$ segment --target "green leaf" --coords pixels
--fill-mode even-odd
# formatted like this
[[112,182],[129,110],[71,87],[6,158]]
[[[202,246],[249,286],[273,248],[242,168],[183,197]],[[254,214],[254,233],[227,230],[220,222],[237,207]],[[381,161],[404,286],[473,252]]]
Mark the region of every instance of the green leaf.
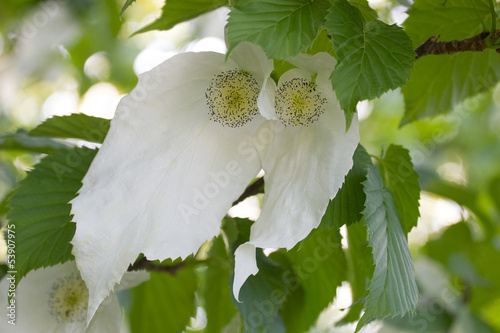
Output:
[[327,30],[323,28],[320,28],[318,33],[312,44],[305,52],[305,53],[310,54],[316,54],[320,52],[326,52],[330,54],[336,58],[336,56],[335,52],[333,48],[333,45],[328,34]]
[[31,136],[49,137],[66,138],[79,139],[91,142],[102,143],[110,127],[110,120],[86,115],[84,114],[72,114],[68,116],[55,116],[46,120],[28,133]]
[[69,148],[68,144],[56,141],[50,138],[32,137],[27,135],[26,131],[22,130],[19,130],[15,133],[0,135],[0,150],[16,150],[29,152],[36,153],[41,153],[48,154],[55,151],[62,149]]
[[9,270],[10,270],[6,264],[0,264],[0,280],[2,280]]
[[189,323],[191,317],[195,315],[195,293],[197,289],[197,282],[195,273],[193,269],[185,268],[178,270],[175,275],[164,272],[150,272],[151,276],[150,280],[133,289],[133,304],[130,315],[130,327],[132,333],[156,332],[182,333]]
[[222,237],[218,237],[214,241],[208,253],[208,259],[210,263],[202,274],[199,293],[200,297],[203,301],[205,310],[207,315],[207,324],[204,331],[206,333],[219,333],[225,326],[229,324],[231,320],[237,312],[231,298],[231,290],[229,284],[229,280],[232,273],[226,248],[224,241]]
[[398,315],[402,316],[409,312],[413,312],[417,305],[418,295],[412,258],[407,241],[399,220],[397,209],[390,191],[384,187],[377,166],[368,169],[367,179],[364,183],[366,196],[366,206],[364,212],[364,222],[368,229],[369,235],[369,243],[373,250],[375,269],[369,288],[369,292],[365,312],[357,326],[356,331],[377,317],[394,316]]
[[[285,328],[279,312],[289,292],[289,282],[284,275],[285,271],[282,266],[267,258],[260,249],[257,249],[257,264],[260,271],[254,276],[250,276],[241,288],[239,296],[241,302],[233,301],[239,311],[243,316],[247,333],[285,333]],[[232,286],[232,278],[230,283]]]
[[241,42],[246,41],[261,46],[269,57],[282,60],[306,50],[310,46],[317,35],[319,28],[324,25],[324,18],[329,5],[328,0],[252,0],[231,9],[226,29],[229,46],[228,54]]
[[81,185],[81,181],[88,169],[97,151],[86,148],[73,148],[75,149],[58,151],[42,159],[20,184],[10,199],[9,207],[10,207],[7,217],[15,227],[16,255],[16,269],[20,277],[24,276],[30,271],[37,268],[50,266],[70,260],[72,247],[70,243],[75,231],[75,224],[71,222],[69,201],[73,199]]
[[354,165],[347,175],[343,185],[333,200],[331,200],[323,217],[320,228],[326,228],[330,227],[339,228],[345,224],[349,226],[353,223],[358,222],[361,218],[361,213],[364,207],[365,200],[366,196],[363,190],[362,182],[366,180],[366,175],[368,167],[372,165],[371,158],[362,146],[358,145],[353,157]]
[[418,217],[420,216],[419,211],[420,188],[419,181],[419,176],[414,170],[409,151],[401,146],[391,144],[387,150],[383,159],[380,160],[380,168],[381,174],[384,180],[384,185],[392,192],[399,215],[403,230],[406,234],[410,232],[412,228],[417,226]]
[[133,4],[136,0],[126,0],[126,1],[123,7],[122,8],[120,15],[120,19],[121,19],[126,9]]
[[339,62],[332,74],[331,79],[339,101],[346,114],[349,121],[354,113],[358,102],[367,99],[372,99],[378,97],[387,91],[402,86],[408,79],[413,66],[415,54],[413,50],[411,40],[401,28],[396,25],[388,25],[378,20],[373,20],[367,23],[359,9],[351,5],[345,0],[339,0],[334,2],[326,18],[326,27],[332,38],[332,42]]
[[452,326],[450,329],[451,332],[463,332],[486,333],[493,333],[498,332],[481,318],[472,312],[468,309],[462,308],[459,314],[458,313]]
[[347,227],[348,248],[346,252],[348,267],[347,273],[348,277],[348,281],[351,287],[353,303],[349,309],[348,313],[344,316],[339,324],[353,322],[358,320],[364,305],[365,298],[367,294],[369,282],[373,274],[374,268],[372,254],[368,245],[367,234],[367,229],[365,225],[361,223],[356,223]]
[[[432,117],[447,112],[452,109],[465,99],[494,86],[500,79],[500,58],[494,50],[487,50],[483,52],[465,52],[452,55],[425,56],[416,61],[410,80],[403,90],[406,109],[401,125],[427,117]],[[419,0],[414,3],[408,12],[409,16],[404,23],[405,31],[412,38],[415,48],[433,35],[440,35],[440,41],[458,40],[471,37],[490,28],[491,22],[491,14],[488,0],[459,0],[449,1],[444,8],[439,1],[429,0]]]
[[195,18],[202,14],[209,12],[225,5],[226,5],[226,0],[167,0],[163,7],[161,16],[157,20],[135,32],[133,35],[153,30],[168,30],[170,29],[179,23]]
[[320,313],[331,303],[336,295],[336,290],[347,277],[347,264],[345,256],[341,246],[341,236],[338,229],[331,228],[324,230],[315,230],[303,241],[290,250],[287,254],[291,261],[294,272],[296,277],[300,282],[304,295],[301,305],[302,306],[300,316],[294,314],[294,318],[288,318],[287,323],[287,332],[306,332],[315,322]]
[[378,18],[378,15],[376,11],[370,7],[368,0],[349,0],[349,3],[354,6],[358,8],[366,21],[368,22],[370,21]]
[[419,0],[414,2],[408,12],[409,17],[403,23],[406,32],[412,40],[415,48],[430,37],[436,35],[440,35],[440,40],[445,41],[458,40],[471,37],[483,31],[488,30],[491,24],[491,20],[490,9],[488,0],[458,0],[448,1],[446,6],[442,6],[443,1],[429,0]]
[[483,52],[466,52],[450,55],[431,55],[420,58],[416,63],[410,79],[403,90],[405,105],[405,114],[402,120],[401,125],[423,118],[432,117],[448,112],[467,98],[494,87],[500,79],[500,56],[493,50],[487,50]]
[[[9,210],[8,203],[10,199],[10,198],[14,192],[15,191],[12,191],[8,193],[7,194],[5,197],[1,199],[0,204],[0,217],[8,213]],[[1,222],[1,218],[0,221],[0,228],[2,227]]]

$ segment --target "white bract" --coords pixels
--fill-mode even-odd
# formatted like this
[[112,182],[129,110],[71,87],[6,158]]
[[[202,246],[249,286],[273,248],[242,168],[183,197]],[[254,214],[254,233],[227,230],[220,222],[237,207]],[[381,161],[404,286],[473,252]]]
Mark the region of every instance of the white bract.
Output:
[[239,152],[240,144],[254,137],[257,130],[266,120],[258,115],[257,100],[260,90],[273,69],[272,61],[267,59],[262,50],[249,44],[241,44],[226,62],[224,54],[209,52],[179,54],[140,76],[138,86],[120,102],[107,137],[84,179],[79,194],[72,202],[76,232],[72,242],[77,264],[89,289],[89,321],[99,305],[137,256],[142,252],[150,260],[185,257],[197,251],[201,244],[219,234],[221,221],[233,203],[262,168],[258,157],[249,158]]
[[[8,311],[7,316],[0,321],[0,332],[39,333],[51,332],[56,333],[75,333],[119,332],[122,322],[122,312],[116,296],[113,292],[102,302],[89,326],[86,325],[87,307],[89,295],[85,283],[81,278],[74,261],[47,268],[43,268],[30,272],[20,282],[16,288],[13,287],[14,280],[7,274],[0,283],[0,307]],[[129,272],[124,275],[122,283],[117,286],[117,290],[130,288],[143,282],[149,278],[149,274],[145,272]],[[9,289],[15,289],[14,308],[8,299]]]
[[277,86],[270,77],[273,65],[260,48],[243,42],[232,53],[227,62],[224,55],[210,52],[180,54],[171,58],[149,72],[141,75],[137,86],[119,105],[109,133],[83,181],[78,197],[72,201],[72,213],[77,226],[72,244],[76,261],[90,292],[88,321],[131,263],[142,253],[150,260],[184,258],[197,251],[204,242],[219,234],[221,220],[231,206],[261,169],[265,170],[266,187],[261,216],[252,227],[250,241],[237,249],[234,291],[236,296],[247,277],[257,272],[255,257],[256,248],[292,247],[318,225],[330,199],[335,196],[352,164],[352,156],[359,141],[357,117],[346,134],[345,119],[328,79],[335,65],[335,59],[324,53],[313,56],[300,56],[290,60],[297,68],[283,74]]
[[[359,142],[359,126],[357,116],[355,116],[347,133],[345,116],[333,91],[329,78],[337,61],[327,53],[320,53],[315,55],[300,55],[287,61],[296,66],[282,75],[276,88],[272,80],[267,81],[266,91],[271,92],[274,105],[268,101],[261,104],[261,111],[269,120],[266,125],[275,130],[259,153],[265,173],[265,192],[261,215],[252,226],[249,242],[241,245],[235,252],[235,276],[233,284],[234,297],[238,299],[239,290],[248,277],[258,272],[256,261],[256,248],[292,248],[318,226],[330,200],[335,197],[353,163],[352,156]],[[264,134],[264,126],[259,130]]]

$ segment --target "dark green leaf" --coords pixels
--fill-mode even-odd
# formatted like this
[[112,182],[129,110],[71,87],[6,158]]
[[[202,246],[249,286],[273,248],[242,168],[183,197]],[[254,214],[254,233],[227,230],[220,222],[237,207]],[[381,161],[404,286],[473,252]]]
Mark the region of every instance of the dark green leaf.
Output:
[[347,277],[347,264],[345,256],[341,246],[341,237],[338,229],[331,228],[324,230],[314,230],[305,240],[298,244],[292,249],[288,253],[295,275],[300,282],[304,294],[300,316],[295,315],[294,318],[287,319],[287,332],[306,332],[314,323],[319,315],[333,300],[336,295],[336,290]]
[[28,133],[31,136],[49,137],[66,138],[79,139],[91,142],[102,143],[110,127],[110,120],[86,115],[84,114],[72,114],[68,116],[55,116],[46,120]]
[[[249,240],[250,233],[250,229],[254,221],[244,218],[234,218],[227,216],[223,219],[222,226],[222,231],[226,236],[229,244],[229,248],[232,254],[233,254],[239,246]],[[230,260],[233,260],[233,257],[231,256]]]
[[489,184],[488,187],[488,191],[490,195],[490,196],[493,200],[497,210],[500,212],[500,174],[492,179],[491,179]]
[[324,18],[329,5],[328,0],[253,0],[232,8],[226,28],[229,47],[228,54],[241,42],[246,41],[261,46],[270,58],[285,59],[306,50],[317,36],[318,30],[324,23]]
[[326,228],[330,227],[339,228],[345,224],[349,226],[353,223],[358,222],[361,218],[361,213],[363,209],[366,196],[363,190],[362,182],[366,180],[366,175],[368,167],[372,165],[371,158],[363,147],[359,145],[356,150],[353,157],[354,165],[347,175],[343,185],[333,200],[331,200],[321,223],[320,228]]
[[0,280],[2,280],[5,275],[6,275],[9,270],[10,270],[6,264],[0,264]]
[[28,136],[25,131],[20,130],[16,133],[0,135],[0,150],[16,150],[37,153],[42,153],[47,154],[65,148],[69,148],[69,145],[61,142],[56,141],[50,138],[34,137]]
[[133,4],[136,0],[126,0],[126,1],[123,7],[122,8],[120,15],[120,19],[121,19],[126,9]]
[[135,32],[133,35],[153,30],[169,30],[177,24],[197,17],[202,14],[209,12],[225,5],[227,0],[167,0],[162,9],[161,17],[152,23]]
[[244,318],[246,328],[244,332],[251,333],[285,333],[285,328],[279,312],[289,292],[289,286],[288,281],[284,275],[285,271],[283,267],[272,261],[265,256],[259,248],[257,251],[257,261],[259,272],[254,276],[250,276],[241,288],[239,296],[241,303],[233,299],[235,305]]
[[91,162],[96,154],[96,150],[85,148],[75,148],[75,149],[58,151],[44,158],[28,175],[20,184],[10,199],[10,210],[7,217],[15,227],[16,257],[16,269],[20,277],[25,276],[29,271],[42,267],[52,266],[58,263],[62,263],[72,258],[70,240],[74,237],[75,225],[71,221],[69,201],[73,199],[81,185],[81,181],[88,169]]
[[201,279],[199,294],[204,303],[204,308],[207,315],[207,324],[204,331],[206,333],[219,333],[231,320],[237,312],[231,298],[231,290],[229,284],[229,280],[232,272],[225,244],[222,237],[219,237],[214,240],[211,248],[208,253],[209,264],[206,269],[202,274],[202,281]]
[[[9,210],[8,203],[10,198],[14,192],[12,191],[11,190],[0,202],[0,216],[7,214],[7,213]],[[0,227],[1,229],[1,225],[0,223]]]
[[368,22],[370,21],[378,18],[378,14],[375,10],[371,8],[367,0],[349,0],[349,3],[358,8],[366,21]]
[[164,272],[151,272],[151,276],[150,280],[133,289],[133,304],[130,315],[130,325],[132,333],[155,332],[160,332],[179,333],[183,332],[189,323],[190,317],[194,316],[196,311],[195,302],[195,294],[197,287],[197,283],[196,276],[193,269],[188,268],[184,268],[177,271],[175,275]]
[[332,38],[332,42],[339,62],[332,74],[331,79],[338,98],[342,107],[346,112],[349,124],[359,101],[378,97],[387,91],[402,86],[408,79],[413,66],[415,54],[410,39],[402,29],[396,25],[388,25],[378,20],[373,20],[367,23],[359,9],[351,5],[345,0],[339,0],[334,2],[326,18],[326,26]]
[[409,151],[401,146],[391,144],[387,150],[383,159],[380,160],[380,170],[386,187],[392,192],[402,226],[405,233],[409,233],[413,227],[417,226],[418,217],[420,216],[419,211],[420,188],[418,175],[414,170]]
[[374,166],[368,170],[367,179],[364,183],[366,198],[366,206],[364,212],[364,223],[368,226],[370,248],[372,246],[375,269],[369,288],[369,292],[365,312],[358,324],[356,331],[377,317],[404,315],[409,312],[413,312],[417,305],[418,295],[412,258],[407,241],[399,220],[397,209],[390,191],[384,187],[378,168]]
[[351,288],[353,303],[348,312],[343,318],[341,323],[346,323],[353,322],[358,320],[364,305],[365,298],[368,292],[369,281],[373,275],[374,268],[372,254],[368,245],[367,234],[367,229],[365,225],[360,223],[349,225],[347,229],[348,248],[346,252],[348,267],[348,280]]

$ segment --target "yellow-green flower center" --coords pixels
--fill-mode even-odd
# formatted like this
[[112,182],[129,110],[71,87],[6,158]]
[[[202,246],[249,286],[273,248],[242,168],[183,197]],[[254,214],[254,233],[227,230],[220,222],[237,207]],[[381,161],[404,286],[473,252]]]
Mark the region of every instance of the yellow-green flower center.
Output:
[[282,84],[277,91],[275,102],[275,110],[278,117],[284,125],[296,126],[301,125],[307,126],[319,119],[320,115],[324,112],[327,101],[320,92],[316,90],[316,85],[313,83],[301,78],[295,78]]
[[251,120],[258,113],[257,100],[260,89],[259,85],[252,75],[241,70],[229,70],[217,75],[216,75],[210,84],[206,92],[207,104],[209,108],[209,113],[212,120],[228,127],[237,127],[242,126]]
[[89,293],[84,281],[78,275],[70,275],[55,282],[52,288],[49,299],[49,308],[50,312],[58,322],[84,322],[86,318]]

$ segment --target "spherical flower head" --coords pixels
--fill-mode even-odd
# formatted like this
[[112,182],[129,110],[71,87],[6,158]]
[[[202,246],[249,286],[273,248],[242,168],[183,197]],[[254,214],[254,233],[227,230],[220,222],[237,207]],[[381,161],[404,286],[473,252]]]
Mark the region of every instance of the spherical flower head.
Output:
[[283,83],[277,90],[275,104],[275,111],[278,117],[285,126],[306,126],[318,120],[320,116],[325,110],[325,104],[328,102],[316,88],[316,84],[310,80],[297,77]]
[[59,322],[80,322],[84,323],[86,318],[86,313],[89,295],[88,290],[84,282],[77,273],[71,274],[59,279],[55,282],[53,284],[48,301],[50,314]]
[[253,119],[258,114],[257,101],[260,90],[260,86],[254,77],[249,73],[242,70],[234,69],[219,73],[214,77],[207,90],[206,95],[210,118],[214,121],[228,127],[241,127]]

